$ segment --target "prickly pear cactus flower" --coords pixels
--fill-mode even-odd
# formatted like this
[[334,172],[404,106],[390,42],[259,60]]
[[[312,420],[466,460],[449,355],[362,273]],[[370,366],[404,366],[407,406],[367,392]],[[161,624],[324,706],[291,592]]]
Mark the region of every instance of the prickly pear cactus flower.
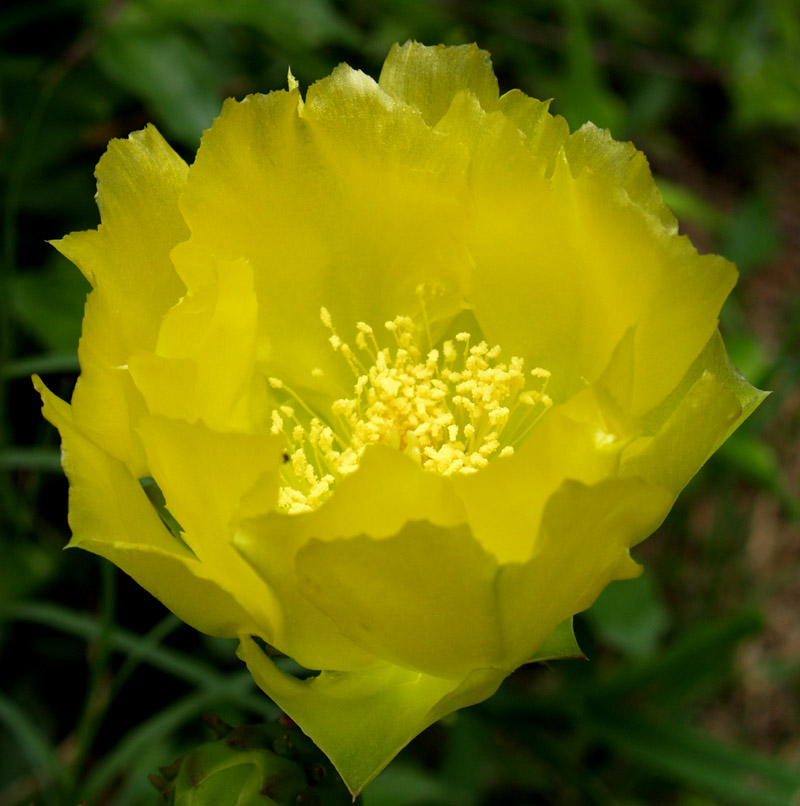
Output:
[[[428,47],[412,43],[392,48],[377,82],[343,64],[303,93],[290,74],[288,90],[227,101],[188,167],[152,126],[112,143],[97,167],[100,226],[54,243],[91,282],[79,350],[81,373],[69,406],[38,382],[46,417],[60,429],[70,492],[71,543],[113,561],[189,624],[213,636],[234,636],[258,685],[328,754],[353,793],[361,790],[414,736],[443,715],[489,697],[510,672],[531,660],[577,654],[570,617],[589,607],[608,582],[640,573],[628,550],[658,527],[683,486],[763,398],[730,365],[717,329],[719,309],[737,279],[734,266],[719,256],[697,254],[660,197],[643,154],[588,123],[574,133],[542,103],[516,90],[500,95],[488,55],[474,46]],[[265,644],[311,672],[294,676]]]

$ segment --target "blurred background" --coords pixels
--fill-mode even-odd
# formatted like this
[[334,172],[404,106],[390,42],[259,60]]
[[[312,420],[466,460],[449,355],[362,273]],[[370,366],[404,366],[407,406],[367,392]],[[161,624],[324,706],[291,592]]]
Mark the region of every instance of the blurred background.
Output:
[[239,725],[277,715],[234,657],[234,644],[193,633],[110,564],[84,552],[60,552],[67,540],[67,485],[60,471],[57,432],[43,421],[28,376],[36,371],[67,400],[77,375],[76,347],[88,284],[45,240],[97,225],[93,170],[108,141],[153,122],[188,161],[225,97],[284,87],[289,64],[304,88],[342,60],[376,77],[391,43],[413,38],[428,44],[476,42],[491,52],[502,91],[517,87],[552,104],[574,127],[589,119],[645,150],[665,197],[700,251],[717,251],[738,263],[742,278],[723,312],[722,331],[733,359],[752,383],[775,392],[693,481],[660,531],[636,550],[648,570],[639,581],[613,584],[576,627],[590,662],[566,661],[521,669],[486,703],[454,715],[416,739],[362,797],[365,806],[508,806],[558,804],[787,806],[800,803],[800,176],[800,5],[797,0],[592,0],[417,2],[410,0],[10,0],[0,13],[0,180],[2,184],[0,475],[0,806],[155,805],[160,798],[146,777],[210,736],[200,717],[211,712]]

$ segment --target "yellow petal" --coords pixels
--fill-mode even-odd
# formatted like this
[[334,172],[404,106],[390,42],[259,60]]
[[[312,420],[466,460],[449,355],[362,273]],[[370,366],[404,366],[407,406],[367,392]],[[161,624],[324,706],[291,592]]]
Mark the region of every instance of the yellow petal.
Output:
[[451,485],[451,478],[436,473],[423,471],[420,465],[401,452],[382,444],[367,446],[357,471],[338,482],[334,496],[315,512],[296,517],[308,539],[331,540],[365,534],[380,539],[392,537],[409,521],[426,520],[438,526],[448,528],[465,522],[465,510]]
[[225,584],[235,583],[237,600],[261,628],[259,634],[270,642],[282,612],[271,590],[232,546],[232,537],[238,520],[269,511],[277,501],[279,468],[282,461],[282,439],[269,435],[220,434],[200,424],[190,424],[150,415],[142,420],[139,427],[147,457],[150,473],[164,496],[167,509],[181,526],[184,540],[201,563]]
[[504,565],[500,571],[497,588],[508,662],[514,667],[526,661],[564,619],[588,608],[610,581],[638,576],[641,569],[630,557],[628,548],[654,531],[666,515],[673,501],[670,490],[638,479],[608,479],[592,486],[567,481],[548,501],[531,558],[525,563]]
[[530,558],[540,526],[541,519],[546,503],[567,479],[593,485],[613,474],[618,464],[621,446],[613,442],[598,447],[598,423],[586,418],[584,400],[579,398],[549,412],[513,456],[491,462],[481,473],[451,476],[452,484],[457,491],[476,540],[501,563],[524,562]]
[[[538,365],[555,369],[549,391],[556,400],[566,399],[598,378],[626,331],[634,328],[635,387],[632,414],[642,414],[662,401],[692,364],[716,328],[719,308],[736,280],[733,266],[717,256],[699,256],[686,239],[676,235],[674,221],[660,200],[645,161],[623,145],[602,151],[604,136],[589,128],[576,133],[555,156],[530,149],[522,132],[516,143],[507,126],[464,96],[458,97],[439,127],[471,143],[470,177],[474,192],[475,224],[469,248],[475,262],[473,293],[469,297],[487,340]],[[531,137],[539,141],[542,111],[530,112]],[[520,116],[513,123],[525,124]]]
[[178,209],[177,200],[185,185],[188,168],[153,126],[149,126],[125,139],[113,139],[96,169],[98,184],[97,200],[102,224],[95,230],[73,233],[52,244],[79,267],[97,292],[106,295],[117,316],[117,328],[126,347],[142,349],[154,345],[161,317],[182,293],[183,287],[170,262],[170,250],[190,234]]
[[733,367],[727,355],[719,333],[715,333],[682,384],[659,412],[652,413],[654,433],[635,442],[625,452],[620,468],[621,474],[639,476],[653,480],[671,489],[676,496],[736,427],[749,416],[767,395],[751,386]]
[[506,666],[500,615],[494,585],[498,569],[496,561],[473,539],[467,526],[441,528],[424,521],[407,523],[392,539],[376,540],[367,535],[334,541],[311,541],[297,553],[296,571],[303,594],[333,619],[339,630],[375,656],[404,667],[442,677],[459,677],[476,668]]
[[342,543],[341,539],[366,534],[377,541],[390,540],[410,521],[429,521],[445,531],[464,521],[464,510],[445,477],[424,471],[404,455],[386,446],[376,445],[366,451],[359,469],[338,484],[335,495],[316,511],[295,515],[274,512],[241,524],[235,536],[235,545],[274,592],[283,609],[279,632],[271,643],[309,669],[350,669],[376,662],[373,653],[357,641],[353,630],[342,630],[326,611],[319,609],[307,596],[297,572],[298,552],[312,540]]
[[[201,268],[209,252],[229,261],[245,257],[253,267],[259,314],[259,354],[265,371],[297,389],[322,387],[334,395],[353,385],[350,370],[328,343],[329,332],[320,321],[320,308],[327,307],[344,339],[353,342],[358,320],[377,327],[403,313],[421,318],[417,287],[426,282],[442,286],[431,316],[445,319],[460,309],[469,262],[461,234],[466,222],[464,168],[467,156],[462,145],[431,131],[416,111],[389,96],[365,75],[344,66],[310,88],[302,110],[298,90],[227,102],[211,130],[205,134],[181,204],[193,237],[175,251],[175,259],[190,290],[204,281],[208,273]],[[310,373],[313,368],[324,368],[328,384]]]
[[129,350],[117,328],[118,312],[108,295],[92,291],[86,303],[78,352],[81,368],[81,372],[72,395],[72,414],[78,429],[104,450],[124,463],[136,478],[148,475],[143,450],[135,430],[138,420],[147,411],[146,406],[128,371]]
[[491,110],[497,107],[499,92],[489,53],[472,44],[450,47],[439,45],[431,47],[410,41],[402,46],[394,44],[384,63],[378,82],[381,88],[394,97],[419,110],[427,123],[433,127],[446,113],[454,96],[458,93],[466,90],[473,94],[484,109]]
[[507,673],[495,670],[478,670],[460,680],[443,679],[408,671],[386,663],[360,672],[325,672],[306,680],[299,680],[283,672],[247,636],[242,636],[238,655],[246,662],[258,685],[306,732],[331,760],[354,796],[364,789],[406,744],[428,726],[445,715],[491,696]]
[[662,226],[672,232],[677,232],[677,221],[665,203],[653,179],[646,156],[631,143],[614,140],[607,129],[600,129],[590,122],[585,124],[564,141],[565,154],[573,175],[577,176],[586,171],[607,177],[626,193],[634,204],[657,219]]
[[252,268],[247,260],[226,261],[206,257],[204,262],[195,266],[210,264],[204,284],[191,290],[165,315],[154,352],[137,352],[129,360],[130,372],[150,411],[168,417],[202,422],[219,430],[251,431],[260,429],[269,420],[266,383],[263,378],[255,374],[258,338],[258,303],[254,292]]
[[556,159],[569,136],[569,127],[564,117],[548,114],[550,101],[542,101],[530,97],[517,89],[512,89],[500,98],[499,108],[506,117],[517,126],[528,149],[546,164],[546,174],[552,174]]
[[132,352],[154,346],[161,317],[183,292],[183,285],[171,266],[169,254],[174,245],[189,235],[176,203],[185,183],[187,167],[152,125],[121,140],[112,140],[97,167],[98,192],[97,198],[102,224],[95,230],[73,233],[52,244],[81,269],[94,288],[89,297],[79,350],[81,373],[73,397],[74,415],[77,423],[96,443],[138,472],[142,469],[142,452],[131,432],[143,407],[124,369]]
[[45,417],[59,429],[62,439],[62,463],[70,481],[69,520],[73,535],[69,545],[86,549],[106,558],[127,573],[183,620],[197,629],[215,636],[230,637],[243,629],[254,635],[261,635],[264,631],[237,602],[229,587],[221,584],[214,569],[208,569],[168,531],[154,510],[140,484],[121,463],[86,438],[74,425],[70,406],[55,397],[37,377],[34,382],[43,399]]

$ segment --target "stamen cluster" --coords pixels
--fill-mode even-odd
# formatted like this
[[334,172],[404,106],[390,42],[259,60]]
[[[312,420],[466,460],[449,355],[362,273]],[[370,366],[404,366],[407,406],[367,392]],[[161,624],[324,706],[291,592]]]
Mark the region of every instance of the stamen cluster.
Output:
[[424,356],[416,340],[417,328],[410,317],[399,316],[384,325],[395,341],[393,347],[380,348],[372,327],[362,322],[357,323],[356,352],[336,334],[329,312],[322,308],[321,319],[330,332],[330,346],[344,357],[356,377],[352,397],[335,400],[331,408],[331,426],[307,408],[300,398],[276,378],[269,379],[273,389],[281,389],[299,404],[304,413],[299,416],[295,407],[285,402],[272,412],[272,432],[286,434],[288,444],[279,507],[291,513],[312,510],[326,498],[337,480],[356,470],[366,446],[382,443],[404,452],[425,469],[445,474],[474,472],[486,466],[492,456],[508,456],[552,403],[545,391],[551,373],[538,367],[528,374],[541,381],[541,389],[527,389],[523,358],[513,356],[508,363],[500,362],[500,346],[489,347],[484,340],[472,346],[470,333],[461,332]]

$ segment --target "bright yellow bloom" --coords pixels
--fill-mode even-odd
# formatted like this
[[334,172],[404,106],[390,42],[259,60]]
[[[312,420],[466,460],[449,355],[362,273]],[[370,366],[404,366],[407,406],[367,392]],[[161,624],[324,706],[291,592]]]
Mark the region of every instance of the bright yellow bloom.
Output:
[[[661,199],[642,153],[588,124],[570,136],[565,121],[517,90],[500,96],[488,56],[474,46],[428,48],[411,43],[391,50],[378,83],[344,65],[308,89],[305,100],[290,75],[289,90],[227,102],[189,168],[152,127],[111,143],[97,170],[101,226],[55,243],[92,282],[79,350],[82,372],[69,406],[40,385],[46,417],[61,430],[70,497],[71,543],[111,559],[197,630],[241,639],[240,654],[259,684],[329,755],[353,791],[362,789],[409,740],[442,715],[490,696],[511,670],[538,657],[570,653],[570,617],[590,606],[607,583],[640,572],[628,549],[657,528],[685,483],[763,398],[730,365],[717,330],[719,308],[735,283],[735,267],[718,256],[698,256]],[[261,639],[319,675],[302,681],[283,672],[253,638]]]

